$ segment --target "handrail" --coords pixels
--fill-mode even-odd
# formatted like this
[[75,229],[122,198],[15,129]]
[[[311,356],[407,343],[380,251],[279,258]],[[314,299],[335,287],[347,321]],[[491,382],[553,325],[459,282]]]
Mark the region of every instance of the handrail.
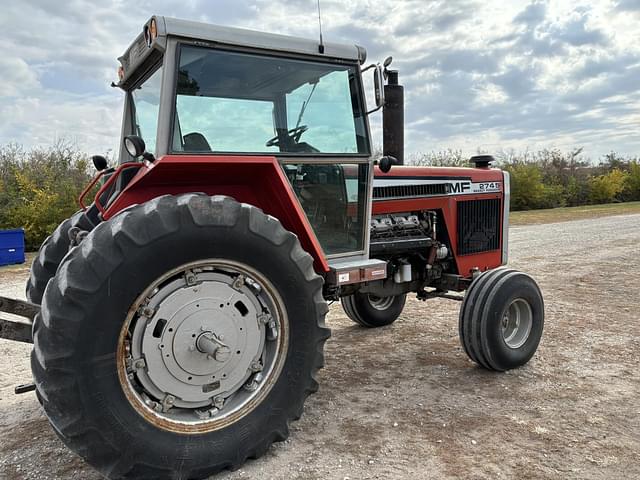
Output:
[[95,199],[95,204],[99,211],[101,215],[105,215],[106,211],[105,207],[101,204],[100,199],[104,192],[108,189],[124,170],[131,168],[141,168],[146,164],[143,162],[129,162],[121,165],[115,170],[108,180],[104,183],[96,194]]
[[87,185],[81,193],[78,198],[78,202],[83,211],[87,211],[87,207],[84,203],[84,199],[88,193],[95,185],[101,177],[105,174],[109,172],[109,170],[102,170],[95,175],[91,182]]

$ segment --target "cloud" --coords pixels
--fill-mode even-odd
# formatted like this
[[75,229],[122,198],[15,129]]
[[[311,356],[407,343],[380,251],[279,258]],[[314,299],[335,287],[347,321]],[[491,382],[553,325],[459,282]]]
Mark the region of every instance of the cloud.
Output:
[[493,82],[498,85],[512,98],[520,100],[531,93],[536,88],[536,79],[537,73],[535,68],[528,68],[512,67],[504,72],[491,78]]
[[555,34],[556,38],[573,46],[594,45],[603,45],[607,43],[607,38],[603,32],[597,29],[589,29],[587,26],[588,18],[588,14],[582,14],[557,27]]
[[601,76],[605,76],[615,75],[629,67],[640,62],[640,54],[633,54],[624,53],[617,55],[604,55],[593,57],[588,57],[584,59],[582,65],[572,71],[572,77],[575,81],[580,82],[592,79]]
[[616,5],[616,8],[621,11],[625,11],[640,12],[640,3],[636,0],[619,0]]
[[546,3],[542,2],[533,2],[526,7],[522,12],[516,15],[513,21],[518,24],[522,24],[530,28],[533,28],[543,22],[546,16],[547,8]]
[[[592,0],[587,7],[572,2],[515,0],[509,3],[502,0],[380,0],[373,4],[367,0],[321,0],[325,40],[355,43],[366,46],[372,63],[392,54],[406,89],[407,152],[452,147],[473,155],[477,149],[568,147],[583,145],[593,158],[612,149],[627,154],[639,154],[640,100],[638,90],[640,55],[632,13],[640,11],[640,2],[633,0]],[[3,80],[0,86],[0,143],[16,141],[29,145],[52,143],[57,137],[71,138],[91,154],[118,147],[123,93],[108,86],[115,79],[117,60],[152,13],[226,25],[317,38],[316,0],[218,0],[214,2],[198,0],[139,2],[84,0],[53,2],[46,0],[27,0],[5,4],[0,19],[0,43],[4,46],[0,62]],[[381,143],[379,113],[370,118],[376,144]]]
[[3,72],[2,79],[0,82],[0,97],[13,97],[18,96],[23,92],[38,87],[39,83],[35,72],[23,59],[19,58],[1,55],[0,58],[0,71]]

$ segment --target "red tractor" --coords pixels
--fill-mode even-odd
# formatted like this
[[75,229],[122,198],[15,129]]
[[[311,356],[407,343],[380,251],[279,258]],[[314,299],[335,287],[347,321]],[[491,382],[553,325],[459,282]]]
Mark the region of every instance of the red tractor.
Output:
[[[305,397],[317,390],[316,374],[323,365],[323,346],[330,333],[324,322],[328,301],[340,300],[348,317],[366,328],[392,324],[402,313],[407,293],[424,300],[440,297],[462,300],[459,322],[460,339],[468,356],[481,367],[499,372],[524,365],[533,356],[543,332],[544,308],[540,290],[530,276],[507,268],[509,195],[509,174],[491,167],[491,156],[472,157],[473,168],[403,167],[403,89],[388,62],[365,67],[366,53],[361,46],[326,43],[153,16],[120,60],[119,87],[125,94],[120,165],[109,169],[103,157],[94,157],[99,190],[88,207],[81,196],[81,211],[61,224],[40,248],[27,288],[28,303],[2,298],[2,310],[34,318],[33,326],[2,320],[2,337],[33,342],[32,367],[35,391],[56,433],[73,450],[108,478],[203,478],[264,454],[272,443],[287,438],[289,423],[302,415]],[[384,157],[373,159],[368,114],[383,109]],[[372,69],[377,106],[368,112],[361,74]]]

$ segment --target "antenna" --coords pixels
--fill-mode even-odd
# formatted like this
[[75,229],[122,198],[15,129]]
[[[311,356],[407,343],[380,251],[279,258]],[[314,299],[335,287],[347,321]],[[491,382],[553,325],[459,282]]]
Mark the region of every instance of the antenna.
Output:
[[320,39],[319,49],[318,49],[320,54],[324,54],[325,49],[323,41],[322,27],[321,12],[320,4],[320,0],[317,0],[318,14],[319,27]]

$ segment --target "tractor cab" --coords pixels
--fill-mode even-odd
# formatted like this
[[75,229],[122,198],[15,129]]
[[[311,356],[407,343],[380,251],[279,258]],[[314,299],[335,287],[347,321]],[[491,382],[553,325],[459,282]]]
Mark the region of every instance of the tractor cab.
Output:
[[[266,156],[275,157],[289,182],[327,259],[368,259],[368,215],[370,211],[372,178],[371,143],[360,67],[366,56],[364,49],[355,45],[319,44],[310,40],[222,27],[154,16],[145,27],[143,32],[121,59],[119,87],[126,92],[125,115],[122,137],[134,135],[142,139],[149,153],[160,160],[165,155],[220,157],[235,159]],[[121,152],[121,163],[135,160],[124,147]]]

